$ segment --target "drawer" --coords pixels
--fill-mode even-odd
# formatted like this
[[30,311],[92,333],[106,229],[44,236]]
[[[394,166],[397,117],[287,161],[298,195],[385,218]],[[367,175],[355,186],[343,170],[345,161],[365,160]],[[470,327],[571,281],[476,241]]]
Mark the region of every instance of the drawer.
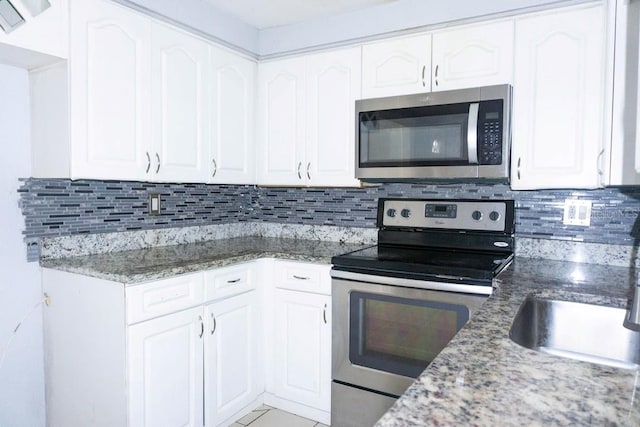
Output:
[[127,323],[130,324],[171,313],[202,304],[203,300],[203,273],[194,273],[127,287],[126,291]]
[[284,261],[276,260],[274,264],[275,283],[277,288],[296,290],[317,293],[327,295],[331,295],[330,265],[325,265],[291,261]]
[[205,272],[205,301],[213,300],[227,297],[242,293],[255,288],[254,274],[255,270],[253,263],[246,263],[213,270]]

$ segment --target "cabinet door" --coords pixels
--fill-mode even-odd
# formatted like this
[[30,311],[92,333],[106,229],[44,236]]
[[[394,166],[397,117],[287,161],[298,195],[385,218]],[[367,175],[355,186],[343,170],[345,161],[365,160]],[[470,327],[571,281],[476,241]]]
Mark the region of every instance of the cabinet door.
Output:
[[205,153],[207,137],[207,86],[209,49],[205,42],[187,34],[158,23],[154,23],[152,30],[152,137],[153,144],[152,157],[153,180],[175,182],[206,182],[208,164]]
[[258,109],[259,121],[259,154],[257,161],[258,183],[266,185],[302,185],[306,183],[303,169],[306,132],[305,127],[305,58],[296,58],[259,64],[259,105]]
[[255,153],[254,124],[256,71],[256,63],[219,48],[211,47],[210,94],[211,120],[210,143],[210,157],[209,182],[216,183],[250,184],[255,183]]
[[207,426],[216,426],[253,401],[258,395],[259,376],[261,372],[258,367],[259,329],[257,310],[256,291],[248,293],[217,302],[205,308],[205,316],[207,320],[205,351],[205,418]]
[[328,296],[287,290],[275,289],[275,365],[275,395],[324,411],[330,411],[331,359],[331,300]]
[[516,21],[515,69],[513,98],[512,147],[512,187],[516,189],[557,188],[594,188],[599,186],[598,159],[602,149],[604,92],[603,31],[604,17],[602,5],[596,7],[572,9],[523,18]]
[[431,34],[425,34],[417,36],[402,38],[363,46],[362,59],[362,98],[371,98],[425,92],[430,91],[431,50]]
[[146,167],[151,167],[146,147],[149,138],[150,118],[149,112],[150,86],[149,54],[150,50],[150,20],[109,2],[100,0],[72,1],[71,10],[70,67],[71,178],[120,179],[144,179]]
[[129,426],[199,426],[203,424],[203,343],[202,338],[204,330],[201,306],[137,324],[128,328],[129,415]]
[[314,55],[307,58],[307,121],[306,162],[304,169],[308,185],[321,186],[359,186],[359,181],[355,179],[355,100],[360,98],[361,88],[361,49],[357,47],[338,51]]
[[510,20],[434,32],[433,37],[433,67],[432,90],[437,91],[499,84],[512,83],[513,65],[514,23]]

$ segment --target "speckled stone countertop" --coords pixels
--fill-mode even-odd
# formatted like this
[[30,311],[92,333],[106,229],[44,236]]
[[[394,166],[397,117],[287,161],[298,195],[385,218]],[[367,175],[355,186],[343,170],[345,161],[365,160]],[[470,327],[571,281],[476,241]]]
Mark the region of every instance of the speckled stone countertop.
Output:
[[632,291],[633,271],[627,268],[534,259],[516,258],[513,264],[499,276],[498,288],[483,306],[395,404],[377,423],[375,427],[451,426],[640,426],[640,371],[620,369],[572,360],[527,349],[509,340],[509,329],[519,307],[529,292],[564,300],[622,307],[626,307]]
[[215,268],[266,257],[329,264],[332,256],[362,248],[362,245],[312,240],[254,237],[240,237],[195,243],[72,257],[55,259],[42,259],[40,263],[42,267],[56,269],[127,284],[132,284],[169,277],[180,274]]

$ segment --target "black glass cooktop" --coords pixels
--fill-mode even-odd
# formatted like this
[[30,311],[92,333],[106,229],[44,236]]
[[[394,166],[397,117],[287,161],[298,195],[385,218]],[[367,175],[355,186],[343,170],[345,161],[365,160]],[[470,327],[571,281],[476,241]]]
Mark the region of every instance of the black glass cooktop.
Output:
[[387,275],[406,278],[423,279],[436,278],[440,279],[490,281],[511,262],[513,255],[497,252],[455,250],[403,247],[378,245],[334,257],[332,261],[335,269],[371,274]]

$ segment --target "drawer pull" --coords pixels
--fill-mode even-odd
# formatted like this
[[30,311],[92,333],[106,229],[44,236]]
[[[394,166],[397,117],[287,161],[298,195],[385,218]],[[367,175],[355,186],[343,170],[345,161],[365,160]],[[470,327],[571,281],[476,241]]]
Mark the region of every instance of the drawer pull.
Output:
[[293,275],[293,278],[300,280],[308,280],[311,278],[302,276],[294,275]]
[[232,280],[227,280],[227,283],[231,284],[240,282],[241,280],[241,278],[237,278]]

